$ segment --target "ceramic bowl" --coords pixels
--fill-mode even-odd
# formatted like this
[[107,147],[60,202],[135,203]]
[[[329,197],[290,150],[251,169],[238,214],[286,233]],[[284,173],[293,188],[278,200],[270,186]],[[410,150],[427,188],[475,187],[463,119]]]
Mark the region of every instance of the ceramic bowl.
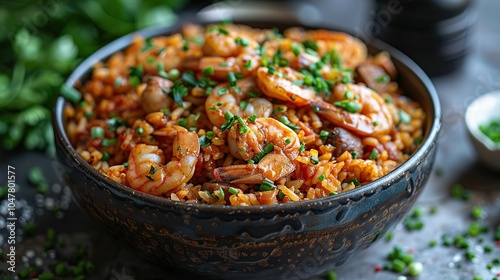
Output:
[[465,119],[470,138],[477,153],[482,162],[496,171],[500,171],[500,143],[496,143],[479,130],[479,126],[488,124],[490,122],[495,119],[500,120],[500,91],[494,91],[481,96],[474,100],[468,107],[466,112]]
[[[98,223],[106,227],[113,235],[124,240],[146,258],[159,264],[215,278],[232,279],[304,279],[340,265],[349,260],[353,254],[366,248],[380,238],[402,219],[422,191],[431,171],[436,153],[436,141],[440,126],[441,111],[436,92],[430,80],[414,62],[393,48],[375,39],[368,43],[371,54],[384,50],[390,53],[399,72],[399,84],[412,99],[419,101],[426,113],[424,140],[419,149],[403,164],[389,174],[360,188],[334,196],[315,200],[269,206],[240,207],[201,205],[173,201],[139,192],[111,180],[94,169],[77,154],[68,139],[65,129],[66,117],[63,110],[66,100],[58,98],[54,113],[54,125],[58,159],[66,167],[62,172],[66,182],[70,186],[77,204]],[[145,37],[174,33],[179,30],[180,24],[169,28],[162,27],[143,30],[118,39],[94,53],[77,67],[65,83],[70,86],[86,79],[93,64],[106,58],[130,44],[134,35],[140,34]],[[253,26],[287,28],[286,24],[275,22],[245,23]],[[322,28],[317,25],[309,28]]]

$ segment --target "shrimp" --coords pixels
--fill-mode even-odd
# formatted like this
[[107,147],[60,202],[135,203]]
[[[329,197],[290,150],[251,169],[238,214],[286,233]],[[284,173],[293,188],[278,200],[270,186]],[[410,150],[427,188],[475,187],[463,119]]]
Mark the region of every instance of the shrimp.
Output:
[[258,97],[248,98],[250,93],[255,93],[258,91],[253,78],[246,78],[236,81],[236,87],[232,87],[227,83],[222,83],[215,87],[212,92],[207,98],[205,104],[206,112],[209,119],[213,124],[219,127],[226,122],[225,113],[229,111],[234,115],[245,118],[254,114],[260,117],[268,117],[272,114],[273,108],[273,104],[266,99]]
[[255,40],[243,33],[239,33],[237,29],[229,29],[224,26],[213,25],[206,30],[205,35],[205,41],[202,50],[205,56],[234,57],[235,57],[243,53],[253,53],[258,44]]
[[[356,133],[361,136],[366,136],[389,133],[393,126],[393,119],[389,109],[383,98],[379,94],[367,87],[361,84],[339,84],[334,87],[333,93],[329,101],[333,102],[342,101],[355,102],[361,106],[357,113],[351,113],[327,102],[315,101],[311,102],[311,106],[320,108],[317,114],[335,124]],[[352,96],[348,98],[348,92],[352,92]]]
[[288,38],[299,41],[304,41],[311,40],[316,42],[318,54],[322,56],[333,50],[342,58],[342,66],[349,68],[354,68],[362,62],[366,60],[367,56],[367,49],[365,44],[357,38],[355,38],[348,34],[344,33],[325,30],[319,30],[305,31],[299,28],[289,28],[284,33],[286,38]]
[[149,194],[158,195],[164,194],[186,183],[193,177],[198,158],[200,151],[199,141],[196,132],[189,132],[184,128],[176,125],[174,128],[173,155],[172,160],[165,165],[165,157],[163,151],[156,146],[141,144],[135,145],[131,150],[128,160],[129,166],[126,172],[127,180],[130,186],[135,189]]
[[283,68],[275,70],[281,73],[288,73],[288,75],[272,75],[268,73],[268,69],[262,67],[257,70],[257,84],[263,93],[272,98],[282,101],[291,103],[297,106],[308,106],[319,109],[317,114],[336,125],[356,133],[361,136],[367,136],[386,133],[392,128],[393,120],[389,110],[382,97],[372,90],[362,85],[351,85],[339,84],[334,88],[331,102],[346,100],[346,92],[349,91],[353,93],[352,100],[348,102],[355,102],[361,106],[357,113],[352,113],[331,104],[318,97],[312,89],[304,88],[297,85],[292,82],[293,78],[297,78],[297,72],[291,69]]
[[[274,181],[290,174],[295,170],[295,166],[293,162],[299,153],[300,142],[296,133],[285,125],[273,118],[257,118],[254,123],[244,119],[245,124],[248,128],[247,133],[241,133],[242,124],[236,121],[229,131],[228,138],[228,144],[229,150],[233,156],[248,161],[256,158],[264,152],[268,153],[256,164],[251,164],[235,165],[217,168],[214,171],[214,177],[221,182],[255,184],[260,183],[266,178]],[[273,150],[267,150],[270,146]]]
[[173,100],[169,96],[164,93],[169,91],[173,84],[170,80],[155,76],[153,76],[148,78],[147,85],[141,96],[143,110],[147,113],[157,112],[164,108],[169,108],[173,104]]

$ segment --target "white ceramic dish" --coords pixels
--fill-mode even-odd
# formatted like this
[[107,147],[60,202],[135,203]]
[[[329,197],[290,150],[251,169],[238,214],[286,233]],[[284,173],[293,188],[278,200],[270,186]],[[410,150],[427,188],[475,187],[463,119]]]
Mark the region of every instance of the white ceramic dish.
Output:
[[479,130],[479,126],[482,125],[487,124],[495,119],[500,119],[500,90],[498,91],[490,92],[474,100],[468,107],[465,116],[465,120],[469,133],[471,139],[480,159],[487,165],[500,172],[500,143],[496,143]]

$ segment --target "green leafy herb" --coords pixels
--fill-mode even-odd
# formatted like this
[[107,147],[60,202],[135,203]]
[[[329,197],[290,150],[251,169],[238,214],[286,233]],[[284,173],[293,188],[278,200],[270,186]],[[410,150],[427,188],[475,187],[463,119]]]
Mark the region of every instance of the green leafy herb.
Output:
[[213,66],[209,66],[205,68],[202,71],[202,75],[206,76],[213,75],[214,75],[214,71]]
[[[183,103],[182,98],[188,94],[188,89],[178,81],[176,81],[172,87],[170,92],[168,92],[168,94],[174,101],[178,106],[182,108],[184,107]],[[166,93],[163,89],[161,90],[165,93]]]
[[198,85],[198,82],[193,71],[186,71],[182,74],[181,78],[188,86],[195,87]]
[[494,142],[496,143],[500,143],[500,119],[495,119],[488,123],[479,125],[479,130],[483,133]]

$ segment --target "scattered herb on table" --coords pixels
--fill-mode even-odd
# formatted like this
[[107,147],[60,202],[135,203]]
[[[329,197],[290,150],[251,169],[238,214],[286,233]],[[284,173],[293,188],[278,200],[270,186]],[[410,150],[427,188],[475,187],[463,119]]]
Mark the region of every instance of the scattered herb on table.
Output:
[[494,142],[496,143],[500,143],[500,119],[495,119],[490,122],[486,124],[479,125],[479,130],[483,133]]

